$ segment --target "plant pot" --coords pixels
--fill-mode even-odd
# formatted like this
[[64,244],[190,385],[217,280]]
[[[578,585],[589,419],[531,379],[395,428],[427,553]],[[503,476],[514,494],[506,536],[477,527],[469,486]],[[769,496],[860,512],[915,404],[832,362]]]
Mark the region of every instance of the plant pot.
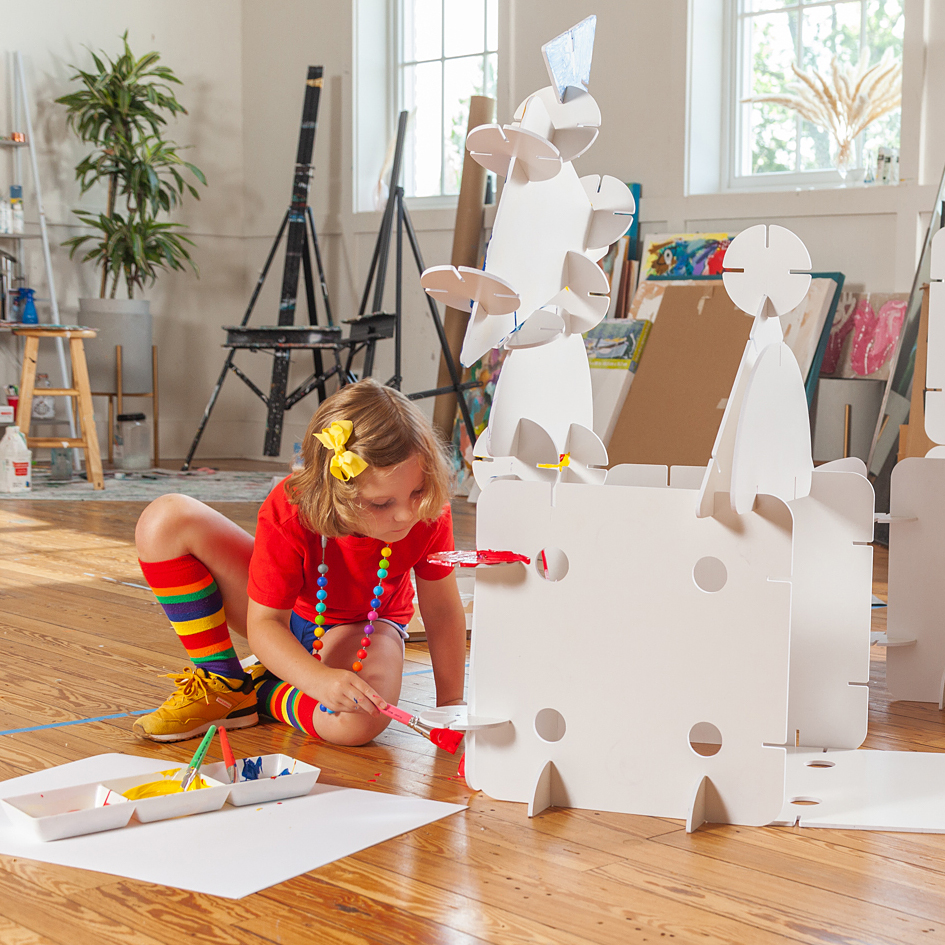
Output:
[[100,392],[117,391],[115,346],[122,345],[122,359],[123,393],[130,394],[149,393],[152,389],[152,322],[149,300],[142,300],[85,298],[79,300],[79,323],[96,330],[99,334],[85,345],[92,390]]

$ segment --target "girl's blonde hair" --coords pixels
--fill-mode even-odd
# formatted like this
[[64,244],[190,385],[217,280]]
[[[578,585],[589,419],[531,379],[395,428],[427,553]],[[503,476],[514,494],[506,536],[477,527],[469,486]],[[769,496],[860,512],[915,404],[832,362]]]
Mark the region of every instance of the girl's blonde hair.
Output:
[[450,496],[451,474],[443,444],[424,415],[400,392],[369,378],[343,387],[320,405],[308,425],[301,451],[303,467],[292,474],[286,483],[286,492],[290,503],[298,506],[300,520],[305,527],[325,537],[336,537],[359,531],[365,521],[359,501],[359,476],[343,482],[330,474],[329,464],[335,453],[315,439],[314,434],[328,428],[333,421],[350,420],[354,427],[345,447],[365,460],[369,468],[395,466],[417,454],[424,473],[424,494],[419,507],[419,518],[428,521],[437,519]]

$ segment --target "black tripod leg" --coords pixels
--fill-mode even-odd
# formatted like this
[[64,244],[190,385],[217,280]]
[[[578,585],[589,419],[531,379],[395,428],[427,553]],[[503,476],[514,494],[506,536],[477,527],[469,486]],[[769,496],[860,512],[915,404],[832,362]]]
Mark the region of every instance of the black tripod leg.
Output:
[[[318,325],[315,299],[314,282],[308,243],[308,234],[303,229],[302,257],[304,284],[310,325]],[[321,349],[312,349],[313,361],[313,369],[316,376],[322,376],[324,372],[322,354]],[[316,385],[320,402],[326,398],[326,389],[324,381]]]
[[261,273],[258,279],[246,311],[240,324],[241,326],[245,326],[248,322],[266,278],[271,265],[288,222],[290,210],[287,210],[285,214]]
[[[226,360],[222,371],[210,398],[187,456],[182,467],[182,471],[188,470],[203,433],[209,420],[210,414],[220,393],[223,382],[233,362],[235,351],[231,349]],[[249,320],[274,258],[287,225],[289,214],[288,209],[284,216],[263,268],[258,279],[245,313],[241,322],[241,326],[245,326]]]
[[328,326],[334,326],[333,316],[331,310],[326,278],[321,257],[319,244],[314,222],[313,213],[311,206],[307,206],[306,210],[319,278],[320,286],[326,313],[326,317]]
[[182,471],[188,470],[203,433],[209,420],[210,414],[220,393],[223,383],[230,368],[234,357],[235,351],[231,349],[225,362],[224,366],[210,397],[192,444],[182,467]]
[[394,375],[388,385],[400,391],[402,382],[402,294],[403,272],[403,245],[404,207],[403,189],[399,187],[395,190],[396,198],[396,260],[395,283],[395,324],[394,341],[395,345],[394,366]]
[[265,436],[264,456],[278,456],[280,452],[284,415],[286,407],[286,393],[290,361],[290,351],[283,349],[277,349],[274,353],[274,360],[268,406],[268,412]]
[[[476,438],[475,429],[461,385],[461,379],[444,330],[435,301],[425,293],[438,337],[442,353],[447,366],[451,381],[451,385],[455,393],[466,430],[471,444],[475,444]],[[402,210],[403,219],[407,234],[419,272],[421,276],[425,268],[420,249],[407,208],[403,205]]]

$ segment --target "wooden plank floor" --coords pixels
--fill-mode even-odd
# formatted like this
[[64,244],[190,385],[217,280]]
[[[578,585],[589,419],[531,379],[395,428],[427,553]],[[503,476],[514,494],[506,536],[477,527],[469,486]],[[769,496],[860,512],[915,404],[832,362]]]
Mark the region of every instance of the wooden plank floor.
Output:
[[[501,803],[469,790],[456,775],[457,761],[411,733],[393,727],[367,748],[342,749],[311,742],[289,729],[271,723],[231,735],[240,754],[283,751],[320,765],[325,783],[409,794],[469,805],[466,811],[237,902],[10,857],[0,857],[0,944],[7,945],[243,943],[423,945],[633,943],[907,943],[945,941],[945,837],[789,828],[710,827],[690,836],[677,821],[593,812],[550,810],[529,822],[523,805]],[[129,714],[158,705],[167,689],[159,675],[184,663],[173,633],[139,576],[132,543],[133,525],[142,506],[134,503],[0,501],[0,779],[108,751],[122,751],[184,762],[195,746],[157,746],[134,738]],[[945,751],[945,720],[936,707],[887,701],[884,685],[884,650],[874,646],[868,747]],[[409,645],[403,701],[417,707],[434,704],[426,644]],[[456,504],[458,543],[471,547],[474,520],[470,505]],[[218,507],[251,531],[257,506],[226,504]],[[885,597],[886,554],[876,548],[875,590]],[[237,839],[225,847],[192,855],[240,856]],[[876,629],[884,629],[883,611],[877,613]]]

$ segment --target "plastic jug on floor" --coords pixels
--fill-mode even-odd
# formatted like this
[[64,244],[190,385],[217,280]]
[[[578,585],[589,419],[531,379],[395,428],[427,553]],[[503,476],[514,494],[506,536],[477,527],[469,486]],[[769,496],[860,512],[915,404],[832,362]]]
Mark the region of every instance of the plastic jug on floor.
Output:
[[9,426],[0,443],[0,493],[31,492],[31,452],[27,445],[26,437],[18,427]]

